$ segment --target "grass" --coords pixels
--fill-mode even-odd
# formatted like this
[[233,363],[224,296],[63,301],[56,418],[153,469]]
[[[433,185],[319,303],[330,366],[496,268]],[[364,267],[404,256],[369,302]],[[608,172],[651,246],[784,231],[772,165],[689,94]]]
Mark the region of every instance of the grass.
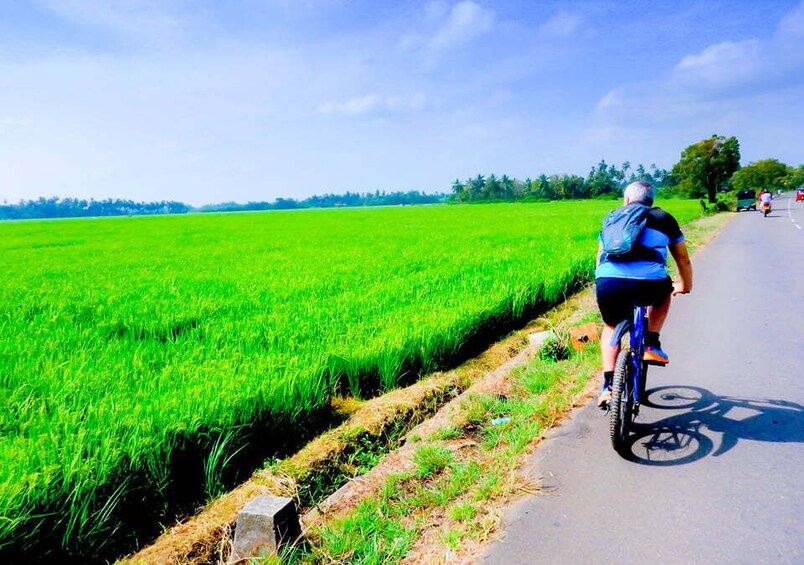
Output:
[[[537,359],[526,368],[515,371],[512,377],[512,394],[504,400],[493,394],[468,395],[445,435],[439,431],[422,441],[413,456],[415,468],[389,476],[379,494],[334,521],[316,527],[308,533],[308,544],[285,556],[284,562],[294,564],[331,563],[397,563],[404,560],[439,563],[486,539],[497,523],[495,501],[510,495],[523,486],[514,474],[521,457],[530,447],[537,436],[571,405],[570,399],[579,392],[596,369],[598,351],[593,347],[582,353],[573,353],[568,360],[558,361]],[[494,422],[503,415],[511,418],[502,424]],[[464,430],[458,438],[454,434],[454,429]]]
[[[567,292],[591,278],[597,229],[611,202],[564,202],[541,204],[425,207],[0,223],[0,253],[11,267],[0,272],[0,557],[49,554],[98,559],[131,547],[172,517],[209,499],[257,465],[261,456],[290,449],[321,428],[334,395],[370,396],[416,379],[419,374],[449,364],[505,330],[514,321],[561,300]],[[701,213],[695,202],[672,201],[668,207],[683,223]],[[282,440],[261,446],[254,438],[271,435]]]

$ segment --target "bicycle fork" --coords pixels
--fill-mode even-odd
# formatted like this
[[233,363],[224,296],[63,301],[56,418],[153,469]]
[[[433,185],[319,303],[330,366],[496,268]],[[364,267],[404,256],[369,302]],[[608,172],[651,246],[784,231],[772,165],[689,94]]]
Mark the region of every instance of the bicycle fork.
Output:
[[632,331],[630,337],[630,346],[632,351],[631,362],[632,366],[630,371],[632,378],[629,394],[633,403],[633,412],[634,416],[638,415],[641,398],[644,392],[644,384],[646,380],[645,372],[646,368],[643,362],[645,350],[645,337],[647,329],[647,306],[636,306],[633,312]]

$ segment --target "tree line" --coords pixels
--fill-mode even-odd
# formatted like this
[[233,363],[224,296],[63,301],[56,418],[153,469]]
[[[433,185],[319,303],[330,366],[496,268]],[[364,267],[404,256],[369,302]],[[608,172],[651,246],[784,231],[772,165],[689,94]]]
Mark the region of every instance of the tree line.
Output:
[[111,199],[101,200],[51,197],[47,198],[41,197],[34,200],[23,200],[16,204],[0,204],[0,220],[9,220],[80,217],[115,216],[150,214],[174,214],[185,213],[191,210],[190,206],[180,202],[170,201],[148,202],[136,202],[131,200]]
[[551,200],[585,198],[619,198],[627,184],[636,180],[647,180],[655,186],[659,195],[706,199],[710,203],[725,209],[730,207],[729,201],[737,190],[748,189],[789,190],[804,185],[804,164],[795,168],[773,159],[765,159],[741,168],[738,138],[713,135],[683,149],[679,160],[670,171],[658,168],[653,164],[647,169],[640,164],[633,168],[628,161],[617,167],[602,160],[590,170],[586,177],[574,175],[541,175],[535,179],[528,178],[523,181],[503,175],[478,176],[462,181],[457,179],[452,183],[450,201],[461,202],[532,199],[539,200]]
[[348,191],[343,194],[330,194],[316,195],[300,200],[289,198],[278,198],[272,202],[250,202],[243,204],[232,202],[204,205],[195,210],[202,212],[240,211],[259,210],[277,210],[317,208],[406,205],[439,203],[445,201],[448,195],[443,193],[429,194],[414,190],[388,192],[376,190],[378,191],[361,193]]
[[137,202],[131,200],[113,199],[101,200],[51,197],[32,200],[23,200],[16,204],[0,204],[0,220],[11,220],[80,217],[149,215],[160,214],[178,214],[194,212],[216,212],[274,210],[368,206],[426,204],[445,202],[447,194],[426,194],[419,191],[406,191],[386,192],[378,190],[372,193],[347,192],[343,194],[328,194],[312,196],[301,200],[286,198],[278,198],[272,202],[262,201],[255,201],[244,203],[228,202],[195,207],[177,201]]
[[641,163],[634,168],[627,162],[618,167],[602,160],[592,168],[586,177],[575,175],[541,175],[535,179],[528,178],[523,181],[503,175],[499,177],[493,174],[486,177],[481,175],[462,181],[457,179],[452,183],[450,200],[456,202],[466,202],[488,200],[510,200],[529,199],[546,200],[579,199],[601,197],[613,197],[622,194],[622,188],[634,179],[647,179],[659,188],[667,186],[670,173],[653,165],[647,170]]
[[214,212],[424,204],[451,202],[582,199],[587,198],[619,198],[625,186],[635,180],[648,180],[656,187],[659,195],[706,199],[721,208],[728,209],[736,191],[745,189],[760,190],[794,189],[804,185],[804,165],[792,167],[773,159],[765,159],[740,168],[739,142],[736,138],[713,135],[685,148],[670,171],[651,165],[647,168],[640,164],[633,168],[628,161],[618,166],[601,161],[584,177],[576,175],[540,175],[534,179],[519,180],[508,176],[481,175],[461,181],[456,178],[449,193],[428,194],[416,190],[389,192],[382,191],[316,195],[304,199],[278,198],[271,202],[257,201],[244,203],[228,202],[195,207],[176,201],[143,202],[115,199],[100,200],[52,197],[0,205],[0,219],[22,219]]

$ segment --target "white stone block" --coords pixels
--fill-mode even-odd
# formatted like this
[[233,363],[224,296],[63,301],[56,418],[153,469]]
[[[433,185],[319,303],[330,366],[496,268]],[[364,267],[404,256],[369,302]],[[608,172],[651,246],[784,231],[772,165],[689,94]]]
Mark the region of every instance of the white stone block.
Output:
[[299,538],[301,533],[298,515],[293,499],[289,498],[263,495],[256,497],[246,504],[238,515],[235,531],[232,554],[229,561],[230,564],[247,562],[248,560],[277,553],[278,549],[284,544],[293,543]]

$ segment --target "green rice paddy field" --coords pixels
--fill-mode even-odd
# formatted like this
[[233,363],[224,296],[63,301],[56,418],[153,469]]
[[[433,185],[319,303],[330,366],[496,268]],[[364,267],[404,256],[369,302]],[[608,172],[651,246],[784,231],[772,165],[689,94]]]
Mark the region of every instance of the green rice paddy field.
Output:
[[[33,555],[40,551],[92,559],[111,547],[132,547],[138,535],[135,515],[151,521],[178,513],[183,490],[213,497],[246,443],[279,437],[286,444],[311,427],[335,394],[371,395],[450,362],[474,339],[561,299],[566,291],[591,279],[599,221],[616,202],[573,202],[324,210],[0,223],[0,511],[0,556]],[[701,213],[697,201],[662,202],[683,224]],[[265,434],[252,436],[258,422]]]

